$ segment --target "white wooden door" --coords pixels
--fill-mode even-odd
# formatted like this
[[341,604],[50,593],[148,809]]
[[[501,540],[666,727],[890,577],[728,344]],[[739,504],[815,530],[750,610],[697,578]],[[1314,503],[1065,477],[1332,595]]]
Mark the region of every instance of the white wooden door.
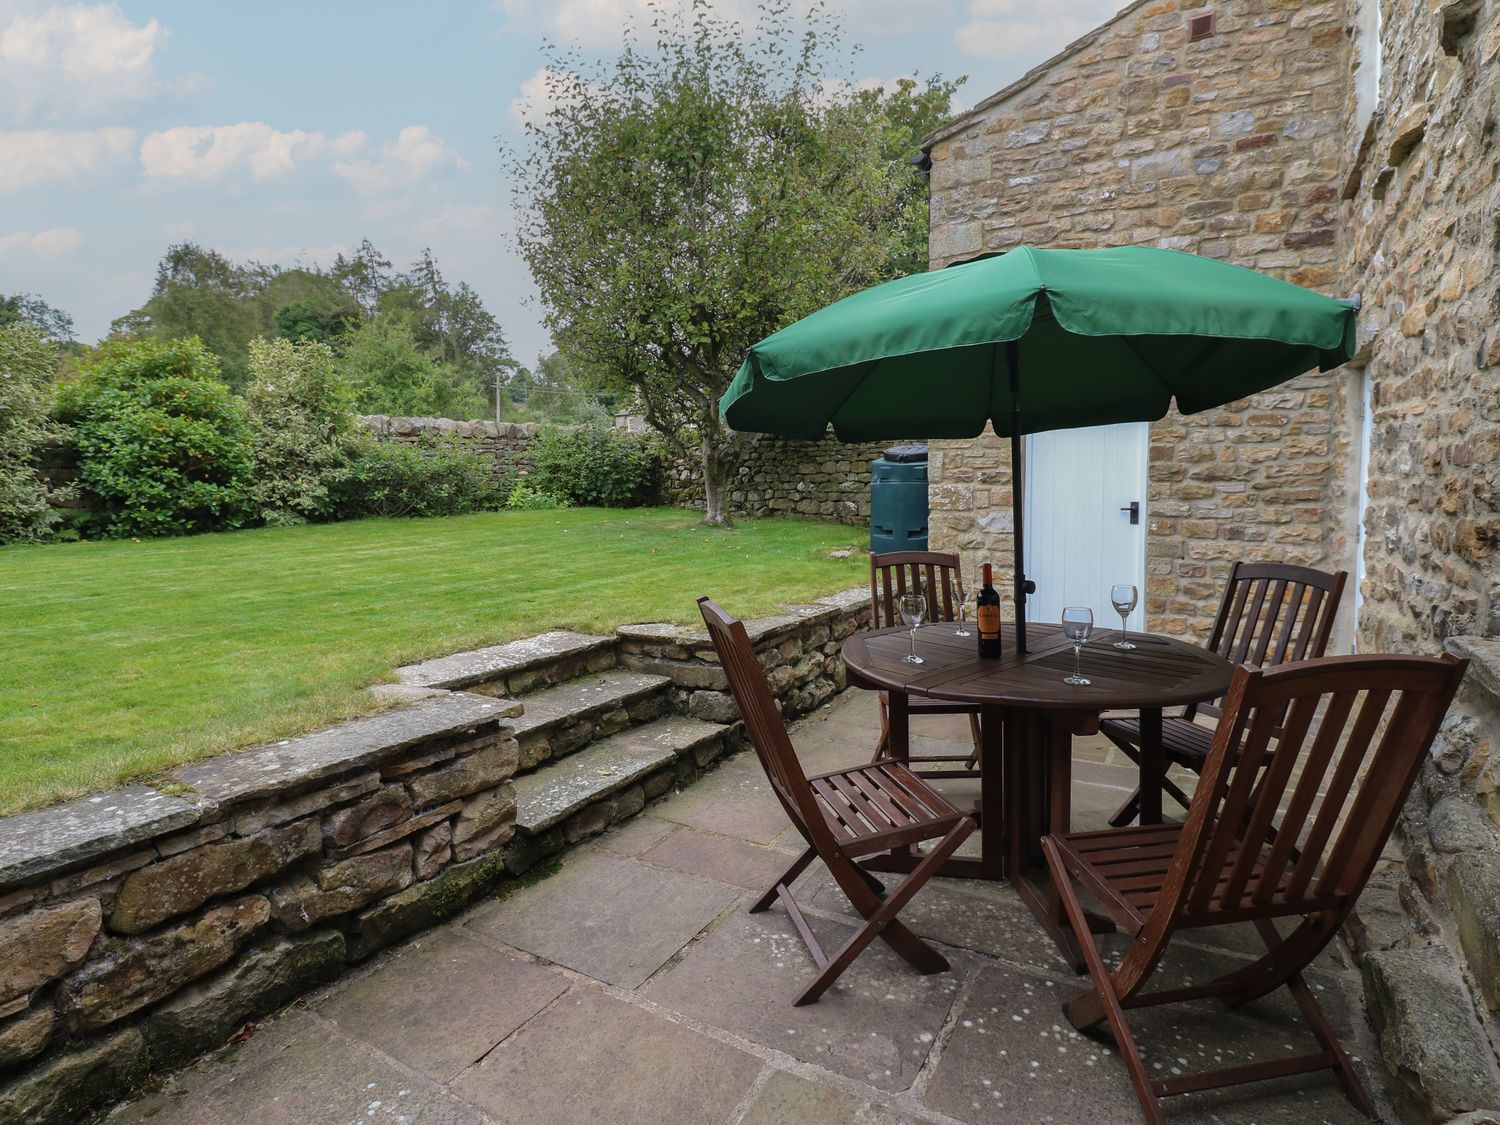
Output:
[[[1110,586],[1119,583],[1133,583],[1142,594],[1128,624],[1131,629],[1144,628],[1146,501],[1149,431],[1147,422],[1039,433],[1026,438],[1025,525],[1026,572],[1038,588],[1028,601],[1028,620],[1056,622],[1065,606],[1088,606],[1094,610],[1096,628],[1119,628],[1119,618],[1110,604]],[[1135,522],[1129,507],[1138,504]]]

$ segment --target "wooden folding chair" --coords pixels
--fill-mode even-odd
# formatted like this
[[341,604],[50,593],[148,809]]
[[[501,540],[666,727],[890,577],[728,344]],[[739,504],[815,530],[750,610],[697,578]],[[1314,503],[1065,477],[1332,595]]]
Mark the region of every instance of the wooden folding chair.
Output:
[[[896,760],[878,759],[863,767],[806,777],[744,627],[706,597],[698,603],[751,741],[777,797],[808,847],[749,911],[765,911],[779,897],[817,965],[817,976],[795,1001],[796,1006],[815,1002],[877,935],[922,974],[947,971],[949,962],[897,920],[897,914],[975,828],[975,820],[954,808]],[[825,955],[792,896],[790,886],[816,857],[822,861],[865,922],[832,958]],[[938,843],[892,893],[854,861],[859,857],[936,839]]]
[[[1348,1099],[1372,1119],[1376,1112],[1301,972],[1335,935],[1372,872],[1468,664],[1453,657],[1350,656],[1312,660],[1266,671],[1244,664],[1236,671],[1186,822],[1049,836],[1043,840],[1054,892],[1079,943],[1094,987],[1064,1003],[1067,1018],[1081,1031],[1107,1020],[1149,1123],[1164,1122],[1160,1097],[1326,1069],[1333,1070]],[[1164,1077],[1147,1070],[1125,1017],[1128,1009],[1212,996],[1237,1007],[1283,986],[1289,989],[1320,1048],[1316,1052],[1179,1077]],[[1178,930],[1253,921],[1268,950],[1258,961],[1201,985],[1149,993],[1141,992]],[[1110,973],[1091,934],[1074,879],[1134,938],[1118,969]],[[1271,921],[1279,917],[1299,920],[1284,938]]]
[[[1264,667],[1323,656],[1328,645],[1348,572],[1328,573],[1301,565],[1235,562],[1228,579],[1207,647],[1235,664],[1246,662]],[[1202,719],[1218,720],[1220,708],[1214,701],[1190,705],[1179,715],[1163,717],[1161,737],[1166,760],[1200,774],[1216,728]],[[1135,763],[1140,764],[1141,720],[1137,716],[1103,719],[1098,729]],[[1138,788],[1108,822],[1117,828],[1131,822],[1139,815],[1140,793]],[[1176,784],[1164,779],[1164,791],[1185,809],[1190,800]]]
[[[955,554],[931,552],[889,552],[870,555],[872,628],[879,629],[902,624],[899,611],[899,599],[908,592],[925,594],[927,600],[929,622],[952,622],[957,620],[958,600],[956,590],[962,587],[960,558]],[[981,740],[977,706],[943,701],[914,696],[908,699],[908,713],[912,716],[943,714],[963,714],[968,715],[972,748],[968,755],[908,755],[907,763],[966,763],[962,769],[928,769],[918,774],[927,778],[976,776]],[[878,692],[881,718],[881,735],[875,751],[877,758],[886,755],[889,749],[889,692]]]

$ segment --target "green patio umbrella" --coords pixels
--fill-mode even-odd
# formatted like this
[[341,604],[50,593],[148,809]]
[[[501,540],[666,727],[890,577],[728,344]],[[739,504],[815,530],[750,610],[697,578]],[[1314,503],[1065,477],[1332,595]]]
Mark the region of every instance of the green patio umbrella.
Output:
[[1184,415],[1207,410],[1279,384],[1315,367],[1326,371],[1348,360],[1355,350],[1355,301],[1338,300],[1235,265],[1184,253],[1144,247],[1056,250],[1024,247],[879,285],[827,306],[754,345],[719,404],[731,429],[805,439],[820,439],[831,425],[840,441],[975,437],[988,425],[1013,439],[1017,648],[1025,652],[1022,498],[1020,439],[1022,433],[1160,419],[1175,401]]

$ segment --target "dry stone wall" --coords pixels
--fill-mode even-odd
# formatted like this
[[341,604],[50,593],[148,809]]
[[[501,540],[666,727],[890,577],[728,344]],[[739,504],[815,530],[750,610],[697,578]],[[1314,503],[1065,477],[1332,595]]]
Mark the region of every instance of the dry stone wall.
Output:
[[457,912],[504,872],[503,847],[514,833],[517,748],[508,721],[520,709],[507,701],[455,692],[301,737],[180,768],[159,785],[142,785],[0,820],[0,1123],[82,1120],[95,1106],[125,1095],[147,1078],[221,1044],[246,1020],[258,1018],[399,937]]
[[[737,465],[731,468],[726,500],[731,514],[759,517],[789,515],[829,519],[852,525],[869,525],[871,464],[891,443],[842,443],[830,437],[819,441],[801,441],[761,435],[748,435]],[[673,506],[701,509],[704,505],[700,465],[693,461],[677,460],[663,474],[662,501]]]
[[379,439],[411,444],[435,438],[461,438],[475,451],[494,459],[496,479],[504,479],[516,473],[529,471],[533,465],[533,447],[538,427],[531,423],[497,423],[490,421],[459,421],[443,418],[403,417],[369,415],[357,417],[359,424]]
[[[1253,267],[1326,292],[1339,288],[1337,210],[1344,99],[1349,65],[1344,4],[1335,0],[1238,0],[1213,6],[1214,35],[1190,42],[1188,20],[1208,10],[1203,0],[1142,0],[1064,54],[986,102],[931,143],[932,265],[937,266],[1025,244],[1060,247],[1136,244],[1185,250]],[[1327,567],[1348,566],[1346,523],[1349,487],[1334,456],[1335,430],[1341,420],[1338,376],[1311,374],[1277,390],[1189,419],[1173,414],[1150,428],[1146,606],[1149,628],[1173,634],[1206,635],[1230,563],[1237,558],[1270,559]],[[930,468],[933,548],[960,550],[969,569],[982,559],[1011,567],[1009,446],[988,434],[974,442],[936,442]]]

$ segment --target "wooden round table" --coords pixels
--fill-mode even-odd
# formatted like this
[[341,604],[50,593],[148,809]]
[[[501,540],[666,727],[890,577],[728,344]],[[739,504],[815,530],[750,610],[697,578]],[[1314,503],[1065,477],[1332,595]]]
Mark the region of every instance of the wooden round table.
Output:
[[[1163,708],[1218,698],[1227,691],[1233,666],[1221,656],[1181,640],[1131,631],[1132,650],[1114,649],[1120,630],[1097,630],[1083,650],[1080,667],[1090,686],[1074,686],[1062,682],[1073,670],[1073,650],[1057,624],[1027,622],[1028,654],[1017,657],[1012,624],[1002,626],[1004,654],[999,660],[979,660],[974,637],[955,637],[953,623],[933,623],[916,631],[916,651],[925,663],[912,665],[902,660],[909,650],[909,629],[901,628],[858,634],[845,641],[843,655],[851,685],[889,692],[890,754],[909,760],[908,702],[911,696],[978,706],[980,717],[980,856],[949,859],[943,875],[1009,880],[1067,953],[1073,943],[1049,909],[1039,842],[1045,833],[1070,830],[1071,737],[1097,732],[1100,713],[1120,708],[1141,711],[1141,821],[1150,824],[1161,820],[1161,781],[1167,770],[1160,739]],[[895,851],[863,861],[874,870],[909,871],[917,857]]]

